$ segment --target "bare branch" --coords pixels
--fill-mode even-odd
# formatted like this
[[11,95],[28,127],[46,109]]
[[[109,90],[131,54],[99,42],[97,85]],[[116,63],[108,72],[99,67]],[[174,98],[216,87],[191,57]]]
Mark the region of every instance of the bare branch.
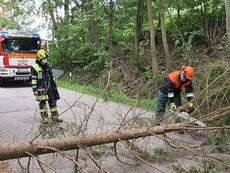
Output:
[[108,173],[106,170],[102,169],[100,165],[98,164],[96,160],[88,150],[83,146],[79,145],[79,149],[80,147],[91,159],[100,170],[101,171],[105,172],[103,173]]
[[25,152],[25,153],[37,160],[40,167],[43,173],[46,173],[45,168],[42,166],[45,165],[46,166],[52,170],[57,173],[57,171],[55,170],[56,169],[48,165],[39,158],[39,157],[32,154],[26,151]]
[[126,147],[137,159],[146,164],[150,166],[151,167],[152,167],[157,170],[163,173],[164,173],[164,172],[157,168],[153,166],[148,162],[144,160],[141,158],[130,149],[123,141],[119,140],[122,144],[126,146]]

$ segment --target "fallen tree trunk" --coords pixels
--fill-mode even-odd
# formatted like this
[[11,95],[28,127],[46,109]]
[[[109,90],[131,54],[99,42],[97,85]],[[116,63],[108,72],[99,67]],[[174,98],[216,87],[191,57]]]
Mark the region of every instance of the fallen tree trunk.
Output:
[[138,138],[150,136],[153,134],[161,134],[173,131],[180,130],[186,127],[184,123],[177,123],[179,124],[174,124],[162,126],[157,126],[149,128],[141,128],[116,132],[103,133],[90,135],[80,135],[76,136],[57,139],[58,138],[48,139],[38,139],[32,142],[9,143],[4,143],[0,144],[0,160],[5,160],[26,157],[30,156],[25,152],[35,155],[37,155],[55,152],[44,147],[49,147],[54,148],[58,150],[63,151],[71,150],[79,148],[79,145],[87,147],[87,146],[91,146],[117,142],[120,140],[125,140]]

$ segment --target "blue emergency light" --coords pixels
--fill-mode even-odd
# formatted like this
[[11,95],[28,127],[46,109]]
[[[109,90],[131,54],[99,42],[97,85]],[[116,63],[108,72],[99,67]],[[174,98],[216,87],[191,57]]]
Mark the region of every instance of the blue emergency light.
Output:
[[41,37],[39,36],[41,35],[33,33],[32,36],[32,37],[37,38]]
[[40,35],[36,33],[32,33],[31,35],[31,33],[27,33],[16,31],[13,30],[12,32],[6,31],[0,31],[0,35],[2,35],[8,37],[21,37],[36,38],[40,38]]
[[0,35],[6,35],[11,34],[9,32],[5,31],[0,31]]

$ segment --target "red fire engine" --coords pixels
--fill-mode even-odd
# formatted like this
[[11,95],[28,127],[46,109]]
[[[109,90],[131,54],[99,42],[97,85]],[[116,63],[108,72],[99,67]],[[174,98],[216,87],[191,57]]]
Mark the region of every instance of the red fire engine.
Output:
[[42,46],[42,41],[39,34],[33,33],[23,33],[19,31],[11,30],[4,30],[6,31],[1,30],[0,33],[0,82],[2,82],[6,80],[30,80],[30,72],[31,66],[35,63],[37,50],[38,51]]

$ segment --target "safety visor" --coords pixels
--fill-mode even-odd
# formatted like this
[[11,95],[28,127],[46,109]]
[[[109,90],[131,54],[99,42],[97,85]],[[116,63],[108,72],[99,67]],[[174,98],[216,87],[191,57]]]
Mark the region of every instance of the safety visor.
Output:
[[190,82],[192,79],[187,78],[185,74],[184,77],[184,81],[186,82]]
[[187,78],[185,74],[180,74],[180,81],[184,83],[184,82],[187,83],[185,82],[190,82],[192,80],[188,78]]

